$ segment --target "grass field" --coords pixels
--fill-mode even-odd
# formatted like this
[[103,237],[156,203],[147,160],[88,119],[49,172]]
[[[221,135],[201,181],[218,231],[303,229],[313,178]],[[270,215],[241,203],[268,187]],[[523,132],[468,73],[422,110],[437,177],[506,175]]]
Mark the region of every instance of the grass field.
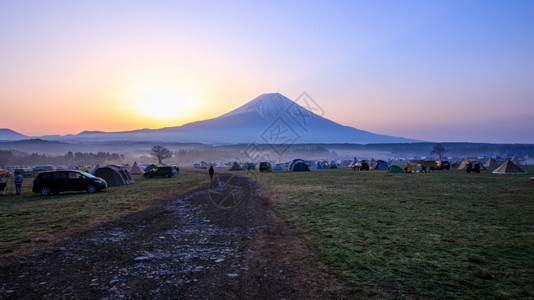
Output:
[[121,216],[147,207],[197,186],[204,182],[208,182],[208,175],[188,173],[179,175],[169,179],[163,178],[146,179],[141,176],[134,176],[136,183],[132,185],[114,187],[110,187],[99,193],[89,194],[85,192],[65,192],[55,195],[45,197],[31,192],[32,183],[33,179],[25,179],[21,196],[15,196],[13,187],[11,195],[0,195],[0,257],[4,255],[24,253],[45,243],[52,242],[68,233],[79,230],[87,229],[101,222],[115,219]]
[[[527,175],[494,175],[488,170],[476,175],[455,170],[421,174],[388,174],[384,171],[353,171],[347,168],[335,170],[314,170],[308,173],[275,172],[258,176],[272,198],[281,203],[280,210],[292,220],[298,223],[311,235],[313,243],[321,254],[320,258],[331,272],[345,278],[348,283],[347,293],[356,293],[364,297],[469,298],[534,298],[534,184],[530,183]],[[534,170],[526,168],[532,174]]]

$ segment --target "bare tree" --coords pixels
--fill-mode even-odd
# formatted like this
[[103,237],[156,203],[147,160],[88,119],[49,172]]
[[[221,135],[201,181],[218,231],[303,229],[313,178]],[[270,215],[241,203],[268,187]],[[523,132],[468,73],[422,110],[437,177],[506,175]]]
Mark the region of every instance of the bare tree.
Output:
[[433,150],[429,153],[432,154],[437,154],[439,156],[439,160],[442,160],[443,153],[444,154],[448,152],[442,145],[438,143],[439,144],[434,145]]
[[157,145],[152,147],[151,152],[150,154],[154,156],[158,161],[159,164],[162,164],[162,160],[164,159],[171,158],[173,154],[169,149],[163,146]]

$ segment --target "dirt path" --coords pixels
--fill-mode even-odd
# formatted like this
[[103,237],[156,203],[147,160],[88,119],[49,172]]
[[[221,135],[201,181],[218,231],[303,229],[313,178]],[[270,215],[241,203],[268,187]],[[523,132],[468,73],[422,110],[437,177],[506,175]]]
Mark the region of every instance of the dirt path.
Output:
[[240,299],[327,298],[335,291],[334,280],[320,271],[306,240],[298,229],[279,219],[267,199],[258,194],[258,185],[251,178],[221,174],[211,184],[160,206],[126,216],[114,222],[106,223],[93,230],[72,235],[56,245],[31,255],[10,258],[0,263],[0,298],[13,299],[64,298],[118,299],[125,298],[161,299],[176,298],[236,298]]

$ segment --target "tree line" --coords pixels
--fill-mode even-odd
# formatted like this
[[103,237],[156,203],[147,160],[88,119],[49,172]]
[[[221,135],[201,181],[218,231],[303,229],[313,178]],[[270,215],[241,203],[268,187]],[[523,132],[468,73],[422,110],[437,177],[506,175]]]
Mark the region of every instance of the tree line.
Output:
[[13,150],[0,150],[0,167],[15,166],[24,166],[47,165],[91,165],[111,163],[121,164],[124,162],[125,158],[124,154],[104,152],[93,153],[83,152],[68,152],[64,155],[50,155],[35,153],[29,153]]

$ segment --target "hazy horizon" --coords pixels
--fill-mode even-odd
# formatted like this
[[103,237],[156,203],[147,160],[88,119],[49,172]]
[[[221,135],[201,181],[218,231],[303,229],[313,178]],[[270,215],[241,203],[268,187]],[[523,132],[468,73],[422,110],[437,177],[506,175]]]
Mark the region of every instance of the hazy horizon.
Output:
[[0,51],[0,102],[3,111],[0,128],[8,128],[28,136],[76,134],[86,130],[111,132],[177,126],[187,123],[216,117],[237,108],[264,93],[279,92],[293,100],[306,91],[325,111],[324,117],[341,124],[376,133],[427,141],[446,142],[533,143],[534,111],[534,1],[450,1],[441,3],[395,2],[384,4],[373,2],[266,2],[244,3],[229,1],[211,3],[171,1],[150,2],[138,1],[93,1],[85,3],[66,1],[18,1],[0,3],[0,35],[3,45]]

